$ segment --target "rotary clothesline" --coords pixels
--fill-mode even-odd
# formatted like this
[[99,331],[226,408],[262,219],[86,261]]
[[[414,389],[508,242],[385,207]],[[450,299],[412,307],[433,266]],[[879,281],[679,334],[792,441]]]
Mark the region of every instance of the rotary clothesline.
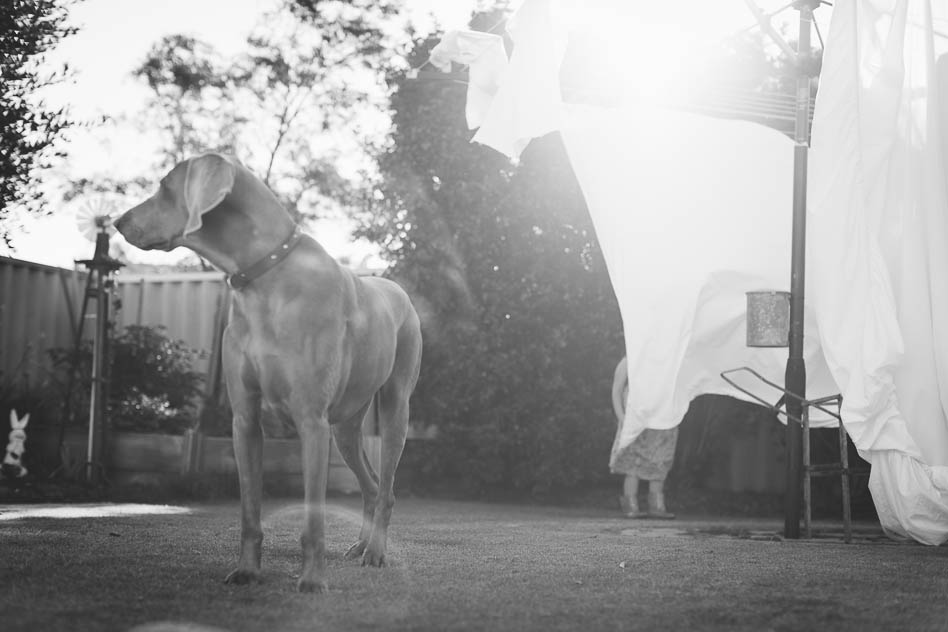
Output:
[[[711,89],[705,89],[696,94],[676,95],[674,89],[665,96],[658,96],[657,105],[672,109],[722,118],[735,118],[762,123],[792,136],[798,104],[795,95],[719,86]],[[799,56],[774,28],[771,23],[776,16],[795,5],[796,0],[770,12],[761,11],[752,0],[745,0],[756,22],[719,41],[718,46],[725,46],[753,28],[760,28],[796,63],[803,63]],[[419,66],[409,70],[408,78],[426,81],[448,81],[468,86],[468,75],[464,72],[470,69],[470,64],[456,63],[457,71],[448,72],[428,71],[424,69],[442,65],[433,62],[432,56]],[[564,102],[581,103],[598,100],[599,94],[594,91],[585,90],[579,95],[564,95]],[[502,19],[486,31],[476,33],[481,35],[494,33],[506,22]],[[822,48],[824,42],[815,18],[813,23]],[[815,98],[811,96],[808,122],[812,122],[813,105]],[[821,4],[832,5],[824,0],[819,0]]]
[[[807,394],[841,393],[847,433],[872,466],[870,488],[884,530],[933,545],[948,541],[948,385],[940,376],[948,375],[948,291],[941,279],[948,267],[948,191],[945,187],[948,80],[940,70],[948,56],[948,5],[927,0],[894,0],[889,3],[835,1],[813,126],[806,223],[810,271],[807,336],[803,337]],[[640,101],[613,108],[564,104],[559,75],[570,25],[553,19],[554,0],[527,0],[514,17],[514,49],[509,59],[493,40],[489,68],[472,63],[467,108],[469,126],[479,128],[474,140],[516,159],[532,139],[558,129],[584,192],[623,315],[629,370],[630,397],[612,455],[631,443],[643,428],[674,428],[694,394],[722,392],[719,370],[748,365],[775,382],[784,374],[784,354],[744,347],[744,292],[763,288],[784,289],[791,247],[786,232],[793,156],[806,141],[807,84],[798,79],[798,134],[792,139],[762,125],[697,115]],[[696,17],[720,9],[696,2]],[[762,110],[785,116],[779,102]]]

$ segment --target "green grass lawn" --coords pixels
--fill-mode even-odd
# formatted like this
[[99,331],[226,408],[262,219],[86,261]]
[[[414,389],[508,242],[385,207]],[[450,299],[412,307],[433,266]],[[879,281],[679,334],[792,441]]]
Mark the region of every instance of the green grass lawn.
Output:
[[[298,595],[294,590],[299,564],[300,505],[289,501],[271,501],[265,506],[264,585],[235,587],[221,583],[237,557],[238,504],[189,505],[183,513],[59,518],[30,515],[48,506],[0,506],[0,630],[7,631],[168,629],[300,630],[948,630],[948,549],[884,542],[875,528],[863,527],[855,544],[847,545],[830,538],[819,541],[780,541],[778,521],[694,519],[660,522],[628,521],[609,510],[456,502],[408,498],[397,503],[390,533],[389,567],[368,569],[341,557],[358,532],[360,500],[354,498],[332,498],[327,526],[331,591],[325,595]],[[151,625],[161,621],[189,625],[177,628]]]

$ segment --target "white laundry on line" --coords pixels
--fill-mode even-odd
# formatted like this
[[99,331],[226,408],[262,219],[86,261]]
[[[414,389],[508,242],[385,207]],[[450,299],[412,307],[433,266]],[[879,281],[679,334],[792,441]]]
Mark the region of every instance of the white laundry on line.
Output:
[[[948,5],[927,0],[837,1],[829,34],[814,121],[808,197],[808,304],[805,345],[809,397],[843,393],[843,416],[853,441],[873,466],[870,487],[883,528],[931,545],[948,541],[948,277],[948,40],[935,34],[948,31]],[[516,158],[531,137],[560,129],[590,210],[622,311],[629,364],[629,403],[612,455],[632,442],[643,428],[669,428],[678,423],[693,395],[711,392],[740,396],[718,378],[720,370],[747,365],[780,384],[787,351],[747,348],[744,344],[744,291],[787,288],[789,281],[792,162],[792,143],[774,131],[751,124],[643,108],[613,109],[567,107],[560,101],[557,80],[569,26],[554,18],[558,0],[526,0],[515,17],[514,52],[475,140]]]

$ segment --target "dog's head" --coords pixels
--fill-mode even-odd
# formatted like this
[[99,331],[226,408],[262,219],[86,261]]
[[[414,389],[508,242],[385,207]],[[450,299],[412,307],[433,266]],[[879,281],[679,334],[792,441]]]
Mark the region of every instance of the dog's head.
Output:
[[144,250],[170,250],[180,245],[181,239],[201,228],[203,215],[219,205],[233,189],[237,171],[237,162],[226,156],[215,153],[208,153],[185,160],[174,167],[161,181],[157,192],[145,201],[129,210],[116,221],[115,225],[129,243]]

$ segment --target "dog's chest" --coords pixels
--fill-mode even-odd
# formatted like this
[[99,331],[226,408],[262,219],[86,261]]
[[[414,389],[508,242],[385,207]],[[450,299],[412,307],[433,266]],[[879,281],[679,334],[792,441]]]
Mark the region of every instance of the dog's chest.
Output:
[[345,333],[344,318],[325,318],[325,311],[318,308],[304,309],[305,303],[288,299],[266,303],[246,301],[235,303],[228,332],[228,343],[232,348],[233,361],[240,366],[229,379],[238,381],[237,390],[260,393],[265,430],[269,436],[285,436],[292,431],[294,417],[321,413],[331,405],[343,385]]

